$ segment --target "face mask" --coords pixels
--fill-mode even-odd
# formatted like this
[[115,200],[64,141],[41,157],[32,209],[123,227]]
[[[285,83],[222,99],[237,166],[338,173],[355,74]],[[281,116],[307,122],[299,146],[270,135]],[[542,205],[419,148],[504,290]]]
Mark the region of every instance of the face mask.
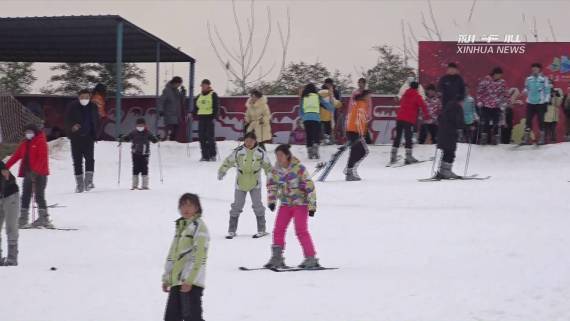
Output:
[[25,133],[25,136],[27,140],[30,140],[34,138],[35,134],[30,132],[31,133]]
[[141,127],[137,126],[136,129],[137,131],[142,132],[145,130],[145,127]]
[[79,101],[82,106],[84,106],[88,105],[90,100],[88,99],[80,99]]

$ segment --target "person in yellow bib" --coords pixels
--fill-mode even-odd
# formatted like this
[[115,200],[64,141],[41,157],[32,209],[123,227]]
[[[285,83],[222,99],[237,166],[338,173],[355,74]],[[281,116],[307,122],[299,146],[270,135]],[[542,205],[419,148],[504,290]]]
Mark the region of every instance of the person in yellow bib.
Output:
[[199,125],[199,138],[202,157],[201,157],[200,161],[216,161],[217,150],[216,146],[215,125],[214,120],[218,117],[219,103],[219,99],[217,93],[211,88],[211,83],[208,79],[204,79],[201,83],[201,92],[195,99],[195,107],[193,114],[198,117]]
[[321,135],[321,125],[320,108],[322,107],[330,112],[334,112],[334,106],[329,102],[319,96],[316,86],[310,83],[304,87],[301,97],[300,106],[300,117],[302,118],[306,135],[306,143],[309,159],[319,159],[319,147]]

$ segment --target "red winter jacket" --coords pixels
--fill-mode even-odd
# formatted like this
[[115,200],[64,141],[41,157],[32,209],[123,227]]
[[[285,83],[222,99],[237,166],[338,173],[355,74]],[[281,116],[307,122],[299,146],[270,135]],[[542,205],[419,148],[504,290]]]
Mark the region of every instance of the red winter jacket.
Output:
[[425,121],[429,119],[429,115],[426,104],[421,96],[416,89],[409,88],[402,97],[400,101],[400,107],[397,113],[397,121],[404,121],[412,124],[416,124],[418,116],[418,111],[421,107]]
[[[38,131],[32,140],[25,140],[21,143],[16,151],[10,158],[6,164],[6,168],[10,168],[17,162],[25,159],[26,153],[29,152],[28,158],[29,158],[30,171],[42,176],[49,176],[48,153],[48,148],[45,134],[41,131]],[[23,177],[25,176],[23,163],[21,162],[18,176]]]

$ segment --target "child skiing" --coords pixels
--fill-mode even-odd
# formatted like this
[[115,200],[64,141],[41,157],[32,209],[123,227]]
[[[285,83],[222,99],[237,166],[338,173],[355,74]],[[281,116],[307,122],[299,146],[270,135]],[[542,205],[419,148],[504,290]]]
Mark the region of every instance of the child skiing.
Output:
[[417,122],[419,109],[421,108],[424,119],[429,122],[431,118],[430,118],[427,107],[422,97],[418,91],[419,84],[415,81],[410,84],[410,88],[407,89],[400,101],[400,107],[397,113],[396,135],[394,139],[391,151],[390,164],[395,164],[398,159],[398,151],[403,133],[405,137],[405,145],[406,151],[405,164],[411,164],[419,161],[412,156],[412,129]]
[[236,182],[234,200],[231,206],[228,234],[226,239],[233,239],[236,235],[239,217],[244,207],[247,194],[249,193],[252,201],[252,207],[256,217],[257,223],[257,232],[252,238],[259,238],[267,235],[266,229],[265,208],[262,203],[261,182],[261,170],[265,171],[266,176],[268,176],[272,167],[271,163],[266,154],[265,150],[258,145],[256,136],[254,132],[250,132],[246,134],[243,145],[235,149],[224,161],[218,172],[218,179],[222,180],[230,168],[235,167],[237,168]]
[[349,142],[350,150],[350,154],[345,172],[346,176],[346,181],[360,181],[361,179],[357,173],[357,168],[360,163],[368,154],[368,149],[365,140],[366,133],[368,132],[368,123],[370,119],[370,115],[368,113],[368,102],[370,98],[370,90],[364,90],[355,96],[353,105],[350,108],[348,115],[346,133]]
[[18,218],[20,207],[19,190],[14,176],[6,168],[4,163],[0,161],[0,231],[1,233],[3,223],[6,222],[6,232],[8,248],[8,255],[5,259],[2,255],[1,236],[0,234],[0,266],[15,266],[19,263],[17,262],[18,254],[18,238],[19,234],[18,227]]
[[119,138],[120,144],[124,141],[127,142],[132,141],[131,151],[132,155],[132,167],[133,173],[131,190],[139,189],[139,175],[142,175],[142,190],[148,190],[149,188],[148,166],[150,153],[150,142],[156,143],[160,140],[147,129],[145,119],[140,117],[136,122],[136,129],[127,135]]
[[308,216],[313,217],[316,211],[316,193],[314,184],[304,166],[292,155],[289,145],[279,145],[275,151],[277,160],[267,184],[268,194],[268,207],[273,212],[276,208],[277,200],[281,203],[277,214],[273,237],[272,255],[265,268],[286,268],[283,253],[285,246],[285,234],[290,221],[294,220],[296,234],[302,246],[305,259],[298,267],[308,269],[316,269],[320,267],[319,262],[315,255],[315,250],[311,236],[308,230]]
[[423,121],[420,127],[420,134],[418,140],[418,144],[425,144],[429,133],[432,143],[437,143],[437,136],[438,128],[437,119],[442,109],[441,101],[438,96],[435,85],[431,84],[426,87],[426,94],[427,115],[422,115]]
[[465,90],[466,94],[466,97],[463,103],[463,107],[465,127],[462,133],[462,137],[461,141],[468,143],[473,143],[475,137],[476,140],[478,129],[476,124],[479,118],[477,112],[474,99],[469,93],[468,87],[467,85]]
[[[49,217],[47,203],[45,199],[45,191],[49,174],[48,147],[45,134],[35,124],[28,124],[25,128],[25,138],[20,144],[17,150],[6,163],[6,168],[9,169],[16,163],[21,160],[18,177],[23,177],[20,215],[19,224],[19,228],[54,228],[54,227]],[[33,195],[38,208],[39,217],[30,226],[29,221],[29,209],[34,205],[30,203]]]
[[170,247],[165,266],[165,271],[162,278],[162,290],[169,293],[164,321],[203,321],[202,314],[202,299],[205,283],[205,277],[209,239],[209,232],[202,218],[203,213],[199,198],[196,194],[185,193],[179,198],[178,206],[181,216],[176,222],[175,235]]

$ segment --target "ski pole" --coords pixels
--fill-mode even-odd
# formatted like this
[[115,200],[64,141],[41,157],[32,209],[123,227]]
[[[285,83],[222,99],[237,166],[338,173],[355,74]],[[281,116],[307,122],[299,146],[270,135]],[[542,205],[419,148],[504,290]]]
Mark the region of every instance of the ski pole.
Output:
[[[36,209],[37,205],[36,198],[36,194],[35,189],[36,189],[35,185],[35,181],[36,180],[32,179],[32,222],[35,222],[36,218]],[[35,203],[35,207],[34,205]]]
[[118,186],[120,186],[121,173],[122,155],[122,144],[120,143],[118,144],[119,152],[118,169]]
[[158,153],[159,171],[161,184],[163,184],[163,176],[162,161],[161,152],[160,143],[159,141],[157,147]]
[[434,154],[430,176],[434,176],[435,175],[435,171],[436,163],[438,162],[437,158],[438,154],[438,150],[437,145]]
[[468,146],[468,149],[467,154],[465,167],[464,172],[464,176],[467,176],[467,173],[470,160],[471,150],[472,144],[470,139]]

